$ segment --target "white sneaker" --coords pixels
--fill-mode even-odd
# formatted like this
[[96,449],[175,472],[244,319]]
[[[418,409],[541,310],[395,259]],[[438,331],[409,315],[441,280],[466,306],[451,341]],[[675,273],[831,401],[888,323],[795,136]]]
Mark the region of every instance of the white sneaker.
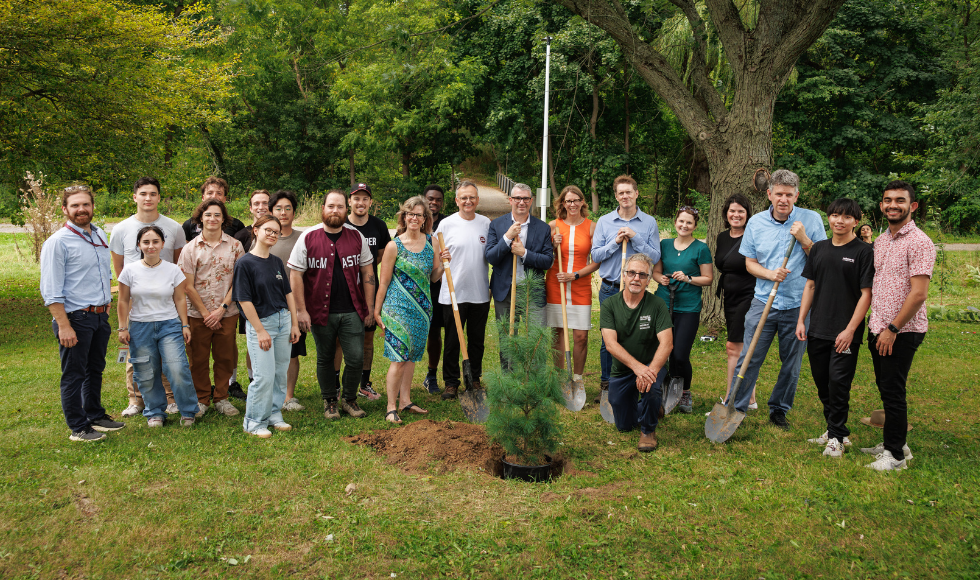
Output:
[[289,431],[293,428],[290,424],[283,422],[280,422],[273,424],[273,428],[278,431]]
[[876,460],[870,464],[866,465],[867,468],[873,469],[879,471],[903,470],[908,468],[907,463],[905,459],[900,460],[896,460],[888,450],[885,450],[876,456]]
[[265,439],[272,437],[272,432],[266,428],[262,428],[251,432],[246,431],[246,433]]
[[829,440],[823,452],[824,457],[825,456],[836,458],[840,458],[843,456],[845,449],[844,445],[836,438],[834,438]]
[[282,409],[284,411],[301,411],[305,409],[305,407],[299,403],[297,398],[293,397],[284,403]]
[[758,403],[750,403],[748,406],[748,410],[757,410],[758,408]]
[[164,419],[160,417],[154,417],[147,420],[147,426],[151,428],[159,428],[163,427]]
[[229,400],[225,399],[214,403],[214,407],[216,411],[223,415],[228,416],[235,416],[240,414],[239,410],[231,404]]
[[[885,451],[883,442],[871,448],[862,448],[860,449],[863,453],[875,455],[879,455]],[[907,444],[903,446],[903,447],[904,460],[908,460],[914,458],[911,451]]]
[[120,414],[123,417],[133,417],[141,414],[145,407],[134,404],[130,404],[127,408],[123,410]]
[[199,418],[203,416],[206,412],[208,410],[208,406],[205,405],[199,402],[198,405],[198,411],[195,415],[195,418]]
[[[807,440],[806,442],[821,445],[827,445],[830,441],[829,437],[829,433],[830,432],[826,431],[817,438],[812,438]],[[843,442],[843,446],[851,446],[851,442],[849,437],[844,437]],[[880,452],[881,450],[877,451]]]
[[169,414],[179,414],[179,408],[177,404],[175,403],[170,403],[166,408],[166,413]]

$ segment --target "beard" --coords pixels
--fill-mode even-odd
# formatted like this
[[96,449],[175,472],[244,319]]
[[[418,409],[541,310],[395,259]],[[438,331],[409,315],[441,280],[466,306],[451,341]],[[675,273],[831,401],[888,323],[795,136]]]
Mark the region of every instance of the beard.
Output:
[[322,216],[323,223],[328,227],[333,228],[341,227],[345,221],[344,217],[333,214],[328,214],[324,213]]
[[907,209],[900,213],[899,217],[895,219],[886,216],[887,221],[891,224],[898,224],[903,222],[909,215],[911,210]]
[[92,218],[92,214],[88,212],[78,211],[74,213],[69,215],[68,218],[73,224],[79,227],[83,227],[88,226],[91,222]]

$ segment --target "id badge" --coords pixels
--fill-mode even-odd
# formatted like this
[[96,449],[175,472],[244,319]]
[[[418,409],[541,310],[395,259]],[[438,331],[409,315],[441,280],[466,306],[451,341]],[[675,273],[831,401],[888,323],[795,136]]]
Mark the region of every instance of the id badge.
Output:
[[127,363],[129,356],[129,348],[119,348],[118,351],[116,363]]

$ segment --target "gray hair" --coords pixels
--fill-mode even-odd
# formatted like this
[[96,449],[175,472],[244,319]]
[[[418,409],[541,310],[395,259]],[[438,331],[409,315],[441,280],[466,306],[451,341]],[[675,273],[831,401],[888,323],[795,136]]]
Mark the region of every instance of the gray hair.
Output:
[[770,178],[769,189],[776,185],[781,185],[793,187],[795,192],[799,193],[799,176],[795,173],[786,169],[780,169],[773,172]]
[[470,187],[478,191],[478,186],[473,182],[469,180],[463,180],[457,185],[456,192],[464,188]]
[[642,262],[647,268],[648,272],[652,272],[654,267],[654,263],[652,259],[647,255],[643,253],[637,253],[630,255],[627,259],[625,266],[629,266],[633,262]]
[[533,192],[532,188],[528,185],[523,183],[515,183],[513,186],[511,191],[508,195],[509,198],[512,194],[514,190],[522,190],[528,192],[533,198]]

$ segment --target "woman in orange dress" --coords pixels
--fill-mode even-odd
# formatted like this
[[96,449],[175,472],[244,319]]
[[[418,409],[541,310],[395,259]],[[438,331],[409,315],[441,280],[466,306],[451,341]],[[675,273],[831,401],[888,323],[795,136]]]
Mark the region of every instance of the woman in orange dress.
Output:
[[554,329],[554,343],[556,366],[564,368],[563,322],[561,308],[561,282],[565,283],[564,288],[569,332],[573,341],[573,381],[576,386],[585,386],[582,376],[588,349],[588,332],[591,327],[592,293],[591,274],[598,269],[599,264],[590,262],[591,249],[595,223],[587,218],[589,214],[582,191],[574,185],[564,187],[554,204],[557,219],[549,223],[556,252],[560,252],[562,269],[557,258],[546,275],[546,324]]

